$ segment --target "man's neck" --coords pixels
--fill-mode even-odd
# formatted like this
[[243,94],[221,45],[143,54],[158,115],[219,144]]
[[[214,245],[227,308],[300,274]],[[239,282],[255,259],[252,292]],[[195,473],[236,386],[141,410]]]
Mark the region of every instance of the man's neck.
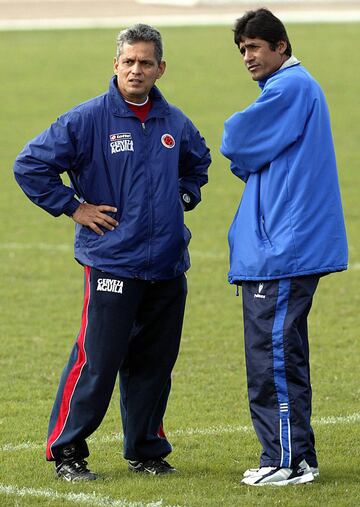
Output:
[[287,57],[287,58],[283,63],[278,70],[281,70],[295,65],[300,64],[300,61],[293,55],[289,57]]
[[145,100],[140,103],[138,102],[134,102],[124,99],[126,103],[130,104],[131,105],[141,107],[141,106],[145,106],[149,100],[149,96],[147,96]]

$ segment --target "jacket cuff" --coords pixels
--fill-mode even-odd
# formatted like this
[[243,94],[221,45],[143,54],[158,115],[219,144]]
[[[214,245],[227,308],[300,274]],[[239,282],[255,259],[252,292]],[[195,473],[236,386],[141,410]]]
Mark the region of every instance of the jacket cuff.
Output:
[[180,197],[183,207],[185,211],[189,211],[195,208],[199,201],[195,197],[191,192],[184,190],[180,190]]
[[64,209],[63,213],[70,217],[71,217],[80,205],[81,204],[77,199],[73,198],[70,203],[67,204],[64,208]]

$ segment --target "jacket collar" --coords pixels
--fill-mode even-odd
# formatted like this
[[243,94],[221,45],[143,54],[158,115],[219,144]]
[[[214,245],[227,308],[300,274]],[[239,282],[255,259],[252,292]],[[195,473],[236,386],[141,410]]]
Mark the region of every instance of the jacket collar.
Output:
[[272,77],[281,71],[294,66],[300,65],[301,62],[293,55],[285,61],[279,69],[262,80],[258,82],[259,85],[261,89],[263,89],[268,79]]
[[[108,94],[109,94],[110,109],[114,115],[124,117],[131,117],[136,115],[129,108],[126,103],[118,89],[117,84],[117,76],[113,76],[110,81],[109,90]],[[169,105],[157,87],[153,85],[153,87],[150,91],[149,95],[152,101],[152,107],[148,117],[163,117],[169,114]]]

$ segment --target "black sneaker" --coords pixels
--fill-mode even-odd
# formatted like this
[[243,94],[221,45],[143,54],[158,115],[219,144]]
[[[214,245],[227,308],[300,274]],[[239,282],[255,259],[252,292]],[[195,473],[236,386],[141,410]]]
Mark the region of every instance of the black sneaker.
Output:
[[128,461],[128,467],[130,471],[144,473],[154,475],[163,475],[176,472],[177,470],[162,458],[157,458],[149,460],[143,462],[139,461]]
[[60,460],[56,462],[55,468],[57,477],[65,479],[67,481],[89,481],[97,479],[97,475],[86,468],[87,463],[84,459],[77,454],[77,451],[74,445],[70,445],[65,447],[61,451]]

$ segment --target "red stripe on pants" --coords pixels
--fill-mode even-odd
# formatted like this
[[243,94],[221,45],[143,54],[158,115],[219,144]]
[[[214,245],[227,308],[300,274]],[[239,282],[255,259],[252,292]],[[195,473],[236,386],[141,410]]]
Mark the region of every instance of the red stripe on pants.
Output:
[[158,437],[163,438],[167,438],[165,433],[163,423],[161,423],[158,430]]
[[69,374],[64,386],[58,418],[51,434],[48,439],[46,451],[47,459],[54,459],[51,448],[53,445],[61,435],[65,427],[69,415],[71,402],[76,386],[79,380],[84,366],[87,360],[85,348],[85,340],[88,321],[88,308],[90,297],[90,268],[85,265],[85,287],[84,302],[82,314],[81,326],[77,341],[78,347],[78,355],[75,363]]

